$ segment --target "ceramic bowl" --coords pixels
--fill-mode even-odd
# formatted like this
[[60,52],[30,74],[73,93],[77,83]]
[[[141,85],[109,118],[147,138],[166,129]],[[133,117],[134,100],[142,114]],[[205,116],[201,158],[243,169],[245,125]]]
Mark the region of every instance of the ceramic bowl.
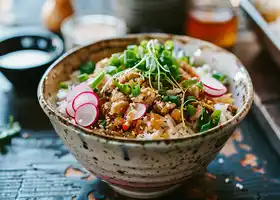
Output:
[[[246,70],[235,56],[210,43],[184,36],[180,36],[161,34],[139,34],[117,39],[103,40],[75,50],[64,55],[49,68],[43,77],[39,85],[38,92],[39,101],[42,108],[49,118],[55,130],[68,148],[85,169],[111,185],[117,192],[131,197],[142,198],[150,198],[157,197],[169,192],[178,186],[185,180],[189,178],[205,168],[214,158],[224,145],[236,127],[246,115],[251,106],[253,97],[253,89],[251,80]],[[220,71],[227,74],[231,79],[231,88],[233,96],[235,99],[235,104],[239,109],[238,113],[230,120],[220,126],[207,131],[183,138],[163,140],[142,140],[119,138],[101,135],[76,125],[64,117],[56,111],[55,98],[59,83],[68,79],[68,75],[74,70],[78,68],[80,64],[88,60],[96,61],[109,56],[113,53],[123,51],[127,45],[139,43],[142,39],[150,39],[155,38],[161,41],[172,39],[183,47],[187,47],[188,53],[194,53],[197,57],[196,61],[199,62],[203,61],[211,63],[218,67]]]

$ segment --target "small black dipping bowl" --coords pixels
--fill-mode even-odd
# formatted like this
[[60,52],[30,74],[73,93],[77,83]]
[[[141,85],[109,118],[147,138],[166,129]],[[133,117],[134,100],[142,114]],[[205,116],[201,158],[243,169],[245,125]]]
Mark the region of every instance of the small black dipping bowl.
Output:
[[[36,93],[37,87],[42,75],[51,64],[64,53],[64,43],[62,39],[58,36],[52,33],[45,31],[25,31],[25,32],[14,34],[11,36],[0,39],[0,70],[4,75],[13,85],[15,90],[20,93]],[[3,59],[9,53],[22,51],[23,50],[37,50],[45,52],[48,54],[47,58],[42,63],[31,66],[17,67],[5,66]],[[16,62],[20,62],[17,58]]]

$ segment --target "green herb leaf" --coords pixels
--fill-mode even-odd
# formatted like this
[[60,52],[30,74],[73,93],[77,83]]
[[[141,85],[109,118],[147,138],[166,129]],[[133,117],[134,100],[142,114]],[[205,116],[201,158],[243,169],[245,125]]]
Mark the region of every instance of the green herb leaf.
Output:
[[115,66],[109,66],[105,68],[106,73],[112,76],[113,75],[117,73],[118,73],[118,68]]
[[138,60],[136,54],[131,50],[125,50],[124,53],[124,65],[128,67],[132,67],[136,64]]
[[172,40],[167,40],[164,45],[164,47],[166,50],[173,51],[174,47],[174,44]]
[[137,86],[133,85],[132,88],[132,96],[135,97],[139,95],[140,93],[140,88],[141,90],[140,85],[140,84],[135,85]]
[[90,61],[86,63],[81,65],[80,68],[81,75],[82,74],[92,74],[95,69],[95,63],[91,61]]
[[223,83],[223,82],[227,77],[227,76],[221,73],[217,72],[217,73],[212,74],[212,77]]
[[59,84],[59,88],[62,89],[68,89],[68,85],[66,83],[62,82]]
[[160,63],[163,65],[171,66],[173,63],[172,57],[172,53],[171,52],[167,50],[163,50],[159,58]]
[[201,128],[203,125],[208,123],[209,121],[209,116],[205,109],[206,108],[202,108],[202,110],[199,117],[198,122],[199,127]]
[[172,76],[173,77],[177,80],[180,81],[181,79],[180,75],[179,74],[179,66],[175,65],[173,65],[169,68],[170,70],[170,72]]
[[186,89],[190,88],[192,86],[198,82],[198,79],[190,79],[186,80],[182,82],[181,83],[182,87]]
[[196,86],[200,89],[203,90],[204,86],[202,82],[201,81],[197,83],[196,82]]
[[218,124],[220,120],[221,111],[220,110],[216,110],[211,114],[210,119],[211,120],[207,123],[201,126],[201,127],[200,131],[202,132],[210,129],[213,128],[218,125]]
[[118,67],[117,72],[117,73],[122,71],[126,69],[126,67],[122,65]]
[[192,96],[188,96],[187,99],[188,100],[196,100],[196,97]]
[[103,70],[93,81],[91,85],[91,88],[94,89],[101,83],[105,76],[105,72]]
[[196,109],[193,105],[189,104],[188,106],[187,104],[186,111],[187,109],[187,113],[189,116],[193,116],[196,112]]
[[117,67],[121,65],[120,54],[113,54],[110,58],[108,62],[108,65],[112,66],[116,66]]
[[147,40],[143,40],[140,42],[140,46],[141,46],[146,49],[148,42]]
[[78,76],[79,81],[82,82],[87,81],[89,77],[88,78],[88,74],[82,74]]

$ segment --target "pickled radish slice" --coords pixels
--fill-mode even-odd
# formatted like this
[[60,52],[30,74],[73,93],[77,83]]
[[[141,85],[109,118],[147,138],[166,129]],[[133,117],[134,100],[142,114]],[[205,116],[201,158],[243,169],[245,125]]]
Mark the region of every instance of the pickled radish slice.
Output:
[[97,108],[94,104],[90,103],[85,103],[77,108],[75,115],[75,122],[79,125],[84,127],[88,127],[94,124],[98,118],[98,116],[99,112]]
[[139,103],[135,103],[135,105],[131,105],[128,109],[125,115],[125,118],[131,121],[134,120],[136,120],[144,116],[146,112],[147,108],[145,104]]
[[219,97],[223,95],[227,92],[227,89],[225,88],[222,90],[217,90],[211,89],[207,87],[204,87],[204,91],[208,96],[215,97]]
[[227,90],[226,88],[221,82],[214,78],[209,76],[205,76],[201,77],[201,80],[204,85],[205,86],[209,88],[209,89],[216,90],[226,91]]
[[72,106],[72,101],[70,101],[69,103],[68,101],[66,108],[66,112],[70,117],[74,118],[75,114],[75,112]]
[[99,100],[98,97],[95,93],[91,92],[83,92],[79,94],[74,98],[72,106],[74,110],[77,110],[78,107],[83,104],[87,103],[91,103],[95,105],[97,108],[99,104]]
[[85,83],[82,83],[78,85],[73,88],[67,95],[66,99],[68,102],[73,100],[77,95],[83,92],[93,92],[92,88]]

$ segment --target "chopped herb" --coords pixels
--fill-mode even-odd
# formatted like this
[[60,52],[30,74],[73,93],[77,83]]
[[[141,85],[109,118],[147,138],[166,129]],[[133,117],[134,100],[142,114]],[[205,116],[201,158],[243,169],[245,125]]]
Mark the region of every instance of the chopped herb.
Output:
[[120,54],[113,54],[110,58],[108,62],[108,65],[111,66],[116,66],[116,67],[120,66],[121,62],[120,58]]
[[113,82],[116,87],[119,88],[119,89],[122,93],[127,95],[131,94],[131,89],[130,85],[126,84],[121,84],[115,80]]
[[141,47],[146,48],[148,43],[148,41],[147,40],[143,40],[140,42],[140,46],[143,46]]
[[59,84],[59,88],[62,89],[68,89],[68,85],[66,83],[62,82]]
[[94,80],[91,85],[91,88],[95,89],[102,81],[103,80],[105,76],[105,72],[104,71],[100,73]]
[[174,44],[172,40],[167,40],[164,45],[164,47],[166,50],[173,51],[174,47]]
[[86,63],[81,65],[80,68],[81,75],[82,74],[92,74],[95,69],[95,63],[91,61],[90,61]]
[[198,122],[199,127],[201,128],[201,127],[209,122],[209,116],[206,110],[204,109],[206,108],[202,108],[202,110],[199,117]]
[[105,68],[106,73],[112,76],[113,75],[117,73],[118,72],[118,68],[115,66],[109,66]]
[[137,58],[136,54],[131,50],[125,50],[124,53],[124,65],[128,67],[132,67],[136,64],[138,59]]
[[78,76],[78,78],[80,82],[84,82],[88,80],[89,76],[88,78],[88,74],[80,74],[82,75]]
[[117,71],[118,73],[126,69],[126,67],[122,65],[118,67]]
[[218,124],[220,120],[221,111],[220,110],[216,110],[211,114],[209,122],[205,124],[202,126],[201,127],[200,131],[202,132],[210,129],[213,128],[218,125]]
[[193,105],[189,104],[190,105],[187,105],[186,111],[187,109],[187,113],[189,116],[193,116],[196,112],[196,109]]
[[160,56],[159,60],[162,65],[164,65],[171,66],[173,63],[172,57],[172,53],[171,52],[167,50],[163,50]]
[[197,83],[196,82],[196,86],[200,89],[203,90],[204,86],[202,82],[201,81]]
[[181,78],[179,74],[179,66],[177,65],[173,65],[169,68],[170,70],[171,75],[172,75],[176,80],[181,81]]
[[212,77],[223,83],[223,82],[227,77],[227,76],[221,73],[217,73],[219,72],[212,74]]
[[181,81],[181,85],[183,86],[183,88],[187,89],[194,85],[194,84],[198,83],[198,79],[190,79],[186,80],[182,82]]
[[139,95],[140,93],[140,84],[135,85],[137,86],[133,85],[131,89],[132,89],[132,93],[131,91],[133,97],[135,97]]

